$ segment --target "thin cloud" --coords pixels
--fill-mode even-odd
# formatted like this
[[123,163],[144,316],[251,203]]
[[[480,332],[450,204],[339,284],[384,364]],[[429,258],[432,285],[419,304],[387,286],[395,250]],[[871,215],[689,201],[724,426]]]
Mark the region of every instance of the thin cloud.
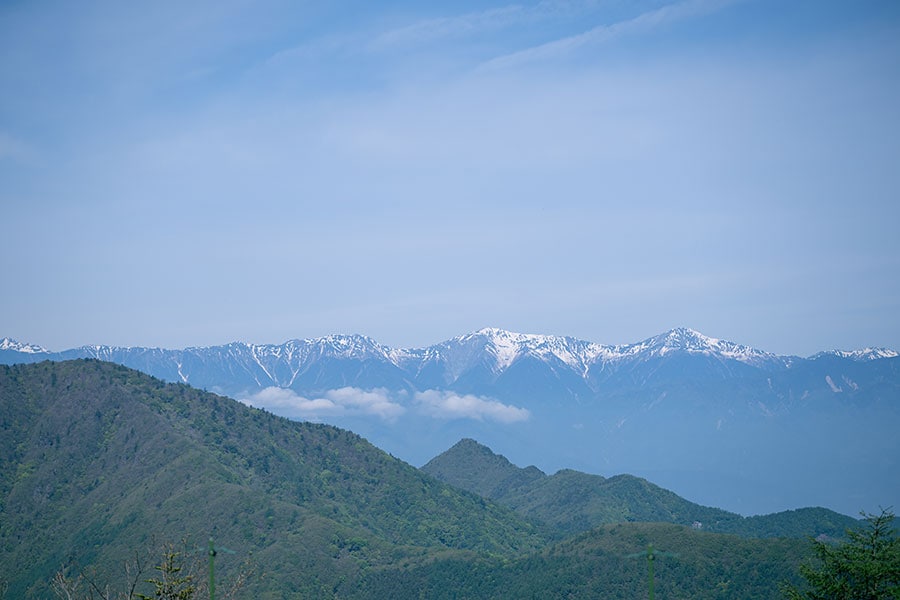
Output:
[[726,6],[740,0],[685,0],[645,12],[633,18],[610,24],[599,25],[583,33],[559,39],[492,59],[479,67],[478,71],[488,71],[505,69],[533,62],[563,57],[587,45],[604,43],[620,37],[646,33],[667,24],[715,12]]
[[351,410],[357,410],[366,414],[375,415],[387,420],[393,420],[405,412],[405,408],[391,399],[387,390],[383,389],[378,389],[370,391],[364,391],[360,389],[351,387],[346,387],[325,392],[326,398]]
[[289,67],[299,62],[321,61],[338,56],[354,55],[358,50],[360,43],[358,36],[346,33],[340,34],[336,33],[312,40],[305,41],[296,45],[276,51],[262,62],[263,68],[280,68]]
[[427,390],[415,394],[414,398],[423,412],[431,417],[446,419],[472,419],[482,421],[494,421],[506,424],[528,420],[531,413],[526,409],[504,404],[498,401],[473,395],[460,395],[454,392],[437,390]]
[[[255,394],[241,399],[246,405],[263,408],[286,417],[313,420],[342,416],[373,416],[392,422],[405,413],[407,409],[397,400],[410,398],[405,391],[391,392],[382,388],[367,391],[353,387],[347,387],[329,390],[314,398],[309,398],[299,395],[290,388],[268,387]],[[507,424],[524,421],[530,419],[530,412],[526,409],[502,403],[493,399],[441,390],[432,389],[414,393],[413,399],[420,415],[441,419],[469,419]]]
[[574,1],[570,0],[544,0],[532,6],[515,4],[457,15],[422,20],[379,34],[371,44],[372,49],[434,42],[447,39],[459,38],[498,30],[527,23],[542,22],[549,19],[581,15],[598,4],[597,0]]
[[459,37],[488,30],[504,27],[515,21],[520,20],[525,10],[521,5],[511,5],[509,6],[455,16],[423,20],[410,25],[388,31],[379,35],[372,43],[372,47],[378,48],[434,41],[440,39]]
[[393,421],[405,412],[405,408],[391,399],[387,390],[381,389],[366,391],[358,388],[348,387],[327,391],[318,398],[306,398],[289,389],[276,387],[268,387],[257,393],[242,400],[245,404],[259,408],[265,408],[279,414],[293,418],[316,419],[327,417],[353,415],[364,415],[375,416],[388,421]]

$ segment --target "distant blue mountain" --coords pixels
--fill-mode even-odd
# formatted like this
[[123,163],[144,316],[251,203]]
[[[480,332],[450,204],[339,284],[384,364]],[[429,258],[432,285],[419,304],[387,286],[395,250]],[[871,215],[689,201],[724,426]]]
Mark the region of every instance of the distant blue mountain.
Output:
[[809,505],[823,505],[846,514],[900,504],[900,368],[898,353],[885,349],[822,352],[808,358],[775,355],[680,327],[632,345],[603,345],[567,337],[523,334],[488,328],[420,349],[392,349],[362,335],[337,335],[265,345],[242,343],[175,350],[89,346],[57,352],[7,339],[0,341],[0,364],[91,358],[123,364],[163,379],[225,394],[290,417],[324,421],[352,429],[403,459],[420,465],[464,437],[476,438],[521,463],[534,464],[549,472],[565,466],[606,475],[625,472],[645,477],[692,500],[746,514],[766,513]]

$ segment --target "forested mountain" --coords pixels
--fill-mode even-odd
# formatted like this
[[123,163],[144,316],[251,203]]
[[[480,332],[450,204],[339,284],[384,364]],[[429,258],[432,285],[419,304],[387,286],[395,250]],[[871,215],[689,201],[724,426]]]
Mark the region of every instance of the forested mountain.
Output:
[[747,537],[840,537],[846,529],[859,525],[855,519],[823,508],[809,508],[755,517],[745,517],[719,509],[697,505],[644,479],[625,474],[607,478],[566,469],[548,476],[535,467],[519,468],[500,455],[471,439],[464,439],[423,466],[422,470],[440,480],[496,501],[515,510],[524,516],[550,526],[557,535],[568,535],[589,530],[600,525],[627,522],[666,522],[714,532],[738,534]]
[[[295,422],[183,385],[173,385],[111,363],[80,360],[0,368],[0,578],[8,582],[11,598],[47,598],[50,579],[58,569],[98,568],[114,577],[124,559],[157,540],[177,541],[186,536],[203,544],[209,535],[244,558],[251,553],[267,574],[248,588],[252,598],[279,597],[288,592],[323,598],[354,588],[362,570],[409,564],[453,550],[515,555],[539,548],[544,543],[535,527],[508,510],[442,483],[375,448],[357,435],[325,425]],[[227,576],[229,566],[227,556],[221,565]]]

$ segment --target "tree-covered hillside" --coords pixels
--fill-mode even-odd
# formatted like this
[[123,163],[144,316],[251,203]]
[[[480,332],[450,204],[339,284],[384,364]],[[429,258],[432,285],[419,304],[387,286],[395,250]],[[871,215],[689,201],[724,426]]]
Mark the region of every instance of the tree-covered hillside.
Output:
[[371,598],[410,597],[409,590],[420,590],[423,597],[440,600],[460,598],[499,599],[513,598],[575,600],[634,600],[648,597],[648,547],[652,545],[654,556],[654,585],[657,598],[692,600],[772,600],[780,597],[779,587],[784,582],[796,583],[798,566],[808,551],[808,541],[796,539],[751,539],[699,531],[678,525],[653,523],[626,523],[600,527],[535,554],[510,561],[495,559],[462,560],[450,559],[419,566],[402,572],[374,572],[364,581]]
[[534,467],[520,468],[476,441],[464,439],[422,467],[423,471],[443,481],[493,500],[512,508],[524,516],[549,526],[556,536],[564,536],[585,531],[600,525],[625,522],[665,522],[686,525],[713,532],[737,534],[750,537],[769,537],[842,536],[845,530],[858,524],[855,519],[821,508],[810,508],[748,518],[719,509],[698,505],[643,479],[629,475],[619,475],[607,478],[571,470],[563,470],[549,476]]
[[238,554],[221,559],[224,576],[230,565],[251,554],[266,574],[249,583],[254,598],[301,592],[323,597],[352,587],[362,572],[377,566],[412,564],[455,549],[508,556],[540,548],[542,541],[535,528],[509,510],[442,483],[375,448],[357,435],[329,426],[295,422],[183,385],[169,384],[124,367],[96,361],[79,361],[0,367],[0,576],[7,581],[12,598],[46,598],[48,581],[59,568],[80,569],[95,566],[114,580],[123,560],[157,540],[177,541],[186,536],[202,543],[211,535]]

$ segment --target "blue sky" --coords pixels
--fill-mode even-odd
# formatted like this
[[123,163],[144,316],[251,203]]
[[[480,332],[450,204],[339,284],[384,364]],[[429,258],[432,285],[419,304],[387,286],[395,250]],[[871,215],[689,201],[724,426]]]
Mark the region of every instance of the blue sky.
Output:
[[900,347],[900,6],[895,1],[651,0],[547,0],[540,2],[219,2],[5,2],[0,5],[0,187],[4,243],[0,334],[58,350],[88,343],[176,347],[244,341],[267,343],[334,333],[363,333],[394,347],[423,346],[486,326],[572,336],[601,343],[631,343],[680,325],[777,353],[806,355],[826,348]]

